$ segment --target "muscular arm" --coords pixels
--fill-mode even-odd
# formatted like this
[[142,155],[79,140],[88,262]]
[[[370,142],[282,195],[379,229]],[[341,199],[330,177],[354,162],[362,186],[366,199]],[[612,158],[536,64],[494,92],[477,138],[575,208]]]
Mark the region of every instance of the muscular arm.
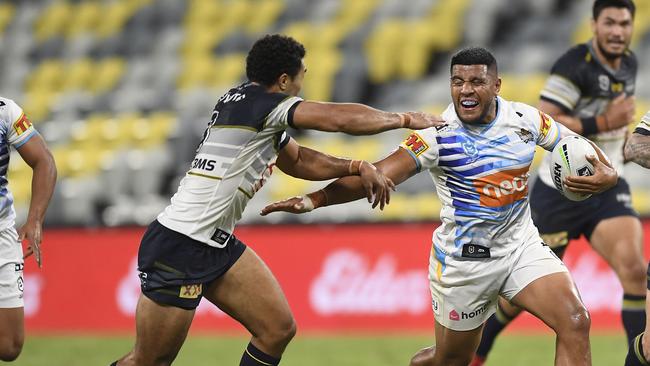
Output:
[[365,105],[353,103],[332,103],[305,101],[297,105],[293,115],[293,125],[299,128],[312,129],[329,132],[342,132],[354,135],[368,135],[399,128],[421,129],[430,127],[445,122],[439,117],[417,112],[397,113],[385,112]]
[[631,161],[640,165],[646,168],[650,168],[650,135],[643,135],[639,133],[633,133],[628,139],[625,145],[624,152],[625,160]]
[[44,141],[40,135],[36,135],[17,149],[22,158],[33,169],[33,174],[31,188],[32,195],[27,219],[26,223],[19,229],[19,236],[21,240],[27,239],[29,243],[29,249],[36,254],[36,258],[40,267],[41,264],[39,247],[41,240],[42,232],[42,224],[46,210],[53,192],[57,176],[57,172],[54,160]]
[[[295,197],[269,205],[262,210],[261,214],[266,215],[272,212],[279,211],[285,211],[295,213],[307,212],[319,207],[344,203],[354,201],[366,196],[361,178],[357,176],[346,176],[331,183],[323,189],[304,196]],[[415,162],[408,152],[400,148],[386,158],[374,164],[386,177],[396,184],[403,182],[417,172],[417,167]],[[377,201],[374,202],[373,207],[377,206]],[[383,201],[380,207],[383,210]]]
[[351,174],[350,169],[351,160],[339,158],[299,145],[295,140],[290,139],[290,141],[280,152],[275,165],[288,175],[296,178],[315,181],[333,179]]
[[[550,115],[557,121],[572,131],[578,134],[583,135],[583,129],[582,124],[579,118],[570,115],[566,113],[564,109],[553,103],[545,100],[540,100],[538,109]],[[596,122],[599,131],[603,131],[608,130],[603,116],[600,115],[596,117]]]

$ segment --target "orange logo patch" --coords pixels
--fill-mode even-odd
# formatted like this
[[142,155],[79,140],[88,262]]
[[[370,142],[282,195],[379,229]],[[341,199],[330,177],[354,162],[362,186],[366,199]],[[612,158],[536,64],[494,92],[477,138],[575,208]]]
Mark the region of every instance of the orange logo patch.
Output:
[[202,284],[192,284],[188,285],[184,285],[180,287],[179,297],[182,298],[195,299],[199,297],[201,295],[202,291]]
[[24,113],[23,113],[19,119],[13,124],[13,127],[17,134],[20,135],[29,129],[32,125],[31,123]]
[[551,121],[550,116],[540,111],[539,112],[541,118],[540,129],[540,134],[546,137],[551,127]]
[[480,197],[480,205],[486,207],[501,207],[513,203],[526,197],[528,192],[528,188],[529,166],[526,167],[498,172],[484,177],[479,178],[474,181],[474,186]]
[[411,151],[417,156],[421,155],[422,153],[426,151],[429,147],[419,135],[415,133],[410,134],[405,140],[403,144]]

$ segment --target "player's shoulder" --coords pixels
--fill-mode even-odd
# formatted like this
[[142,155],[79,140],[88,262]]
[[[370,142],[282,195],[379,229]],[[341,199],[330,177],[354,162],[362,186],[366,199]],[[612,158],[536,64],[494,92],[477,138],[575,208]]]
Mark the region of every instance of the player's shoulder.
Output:
[[622,59],[622,63],[624,67],[630,68],[635,70],[638,69],[638,60],[636,55],[632,50],[628,49],[624,54]]
[[245,83],[235,88],[231,89],[220,98],[215,109],[220,112],[218,119],[218,124],[230,124],[245,125],[260,130],[264,127],[265,119],[279,106],[285,101],[294,99],[299,100],[301,99],[281,93],[276,93],[268,92],[264,87],[257,84],[249,83]]
[[583,63],[590,62],[591,57],[591,52],[586,43],[574,45],[570,48],[556,60],[556,65],[563,64],[572,65],[574,66],[578,64]]
[[22,114],[22,110],[14,100],[4,97],[0,96],[0,119],[8,123],[12,123],[14,119],[18,117]]

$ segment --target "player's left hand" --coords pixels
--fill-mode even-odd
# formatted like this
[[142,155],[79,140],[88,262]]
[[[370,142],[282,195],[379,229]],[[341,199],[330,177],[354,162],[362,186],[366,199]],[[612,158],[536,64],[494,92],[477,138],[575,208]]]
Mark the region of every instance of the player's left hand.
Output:
[[314,209],[314,205],[312,201],[307,194],[306,196],[297,196],[286,199],[282,201],[275,202],[263,208],[260,215],[265,216],[273,212],[282,211],[291,213],[298,214],[309,212]]
[[618,181],[618,174],[611,164],[607,159],[601,160],[594,156],[586,156],[587,160],[593,165],[595,171],[593,175],[589,176],[570,176],[565,179],[564,184],[572,192],[584,194],[591,194],[600,193],[614,187]]
[[395,185],[391,179],[385,176],[372,164],[365,161],[362,161],[359,167],[359,174],[369,203],[372,203],[372,209],[379,205],[381,211],[390,201],[390,191],[395,189]]
[[42,262],[41,251],[40,247],[42,238],[42,227],[41,223],[35,220],[31,220],[27,219],[29,220],[18,230],[18,240],[21,244],[23,240],[27,240],[28,245],[27,247],[27,251],[24,256],[25,259],[34,253],[39,269],[42,267]]

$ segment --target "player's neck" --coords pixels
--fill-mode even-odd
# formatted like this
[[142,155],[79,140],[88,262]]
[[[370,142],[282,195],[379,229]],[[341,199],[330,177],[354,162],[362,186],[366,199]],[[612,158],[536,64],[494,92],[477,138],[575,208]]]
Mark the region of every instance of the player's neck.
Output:
[[602,51],[598,45],[595,38],[592,38],[592,47],[597,57],[601,64],[606,65],[612,69],[617,70],[620,68],[622,57],[609,58],[605,56],[605,55]]

